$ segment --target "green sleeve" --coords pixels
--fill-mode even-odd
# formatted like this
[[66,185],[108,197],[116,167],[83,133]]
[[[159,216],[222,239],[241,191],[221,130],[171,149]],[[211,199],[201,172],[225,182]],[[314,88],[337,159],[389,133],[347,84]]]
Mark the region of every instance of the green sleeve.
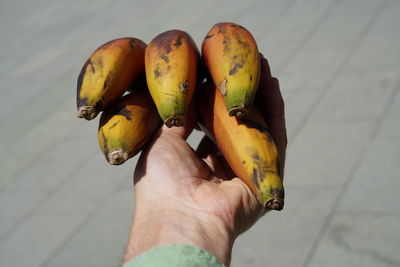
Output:
[[200,248],[188,245],[182,244],[174,244],[155,248],[143,253],[132,259],[123,266],[126,267],[152,267],[154,266],[161,267],[224,267],[224,265],[210,253]]

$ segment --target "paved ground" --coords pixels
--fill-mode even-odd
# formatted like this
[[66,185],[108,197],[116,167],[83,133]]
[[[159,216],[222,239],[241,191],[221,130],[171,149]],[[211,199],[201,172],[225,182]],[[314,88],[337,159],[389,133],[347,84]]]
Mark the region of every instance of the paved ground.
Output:
[[[148,42],[157,34],[170,28],[179,28],[190,32],[198,44],[211,26],[218,21],[234,21],[247,27],[254,35],[262,52],[269,59],[273,75],[279,78],[286,106],[289,143],[285,183],[287,195],[285,210],[268,214],[236,242],[231,266],[400,266],[400,167],[400,52],[400,0],[283,0],[233,1],[209,0],[205,1],[109,0],[88,1],[7,0],[0,3],[0,31],[1,35],[0,68],[0,266],[64,266],[89,267],[118,266],[127,238],[133,206],[131,180],[135,159],[119,168],[107,165],[97,147],[96,122],[89,123],[75,118],[75,82],[82,64],[91,51],[105,41],[122,36],[136,36]],[[191,137],[191,143],[196,144],[200,135]]]

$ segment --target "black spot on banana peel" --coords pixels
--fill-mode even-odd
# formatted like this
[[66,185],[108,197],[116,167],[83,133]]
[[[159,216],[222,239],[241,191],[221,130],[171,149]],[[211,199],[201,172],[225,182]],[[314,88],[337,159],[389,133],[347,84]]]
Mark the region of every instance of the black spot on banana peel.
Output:
[[182,44],[182,40],[184,37],[183,33],[182,35],[178,35],[178,38],[177,36],[176,41],[174,45],[177,47],[180,47]]
[[267,127],[262,117],[255,107],[248,114],[246,120],[239,120],[235,117],[230,117],[225,107],[223,98],[216,87],[211,82],[202,85],[198,92],[197,111],[200,126],[209,137],[214,140],[226,160],[234,172],[251,190],[255,195],[260,203],[268,210],[282,210],[284,203],[284,191],[282,180],[279,175],[279,163],[278,152],[275,143],[270,139]]
[[185,122],[186,113],[194,91],[196,83],[197,69],[199,53],[195,44],[191,37],[185,32],[178,30],[172,30],[161,33],[151,41],[146,49],[145,56],[146,77],[149,90],[161,117],[167,127],[183,126]]
[[229,75],[233,76],[232,75],[236,74],[239,69],[243,67],[243,64],[241,63],[235,62],[232,68],[230,69],[229,74]]
[[224,35],[223,42],[223,52],[225,53],[229,53],[231,49],[231,41],[229,37],[225,36]]
[[259,190],[260,188],[260,187],[258,183],[259,183],[259,179],[260,175],[258,170],[255,168],[253,168],[253,172],[251,178],[252,178],[252,182],[256,185]]
[[146,44],[138,39],[126,37],[114,40],[108,42],[96,49],[85,63],[78,77],[77,86],[77,116],[89,120],[94,119],[98,113],[120,98],[132,83],[139,75],[144,73],[144,53]]
[[137,90],[123,97],[102,113],[99,124],[98,137],[99,145],[108,162],[113,165],[120,165],[130,158],[136,155],[149,140],[153,134],[160,125],[161,121],[154,104],[149,94],[148,90]]
[[[239,118],[246,118],[253,106],[255,95],[259,84],[261,67],[259,54],[257,45],[251,33],[239,25],[233,23],[223,22],[213,26],[206,36],[214,35],[213,37],[204,39],[202,45],[202,54],[204,62],[209,71],[215,85],[220,87],[220,91],[224,97],[225,106],[231,116],[235,116]],[[221,90],[222,84],[226,86]]]
[[186,81],[182,82],[179,86],[180,90],[181,93],[186,94],[188,93],[189,87],[188,81]]
[[169,54],[173,49],[172,46],[179,47],[183,44],[183,39],[187,38],[187,33],[184,32],[179,30],[170,30],[165,32],[164,32],[156,36],[151,42],[157,45],[160,49],[165,51],[165,54]]
[[163,55],[160,57],[166,61],[166,63],[169,63],[169,60],[167,55]]
[[215,25],[214,24],[214,28],[216,26],[218,29],[218,33],[221,34],[225,34],[227,30],[226,31],[226,26],[230,24],[228,23],[219,23]]
[[108,158],[109,154],[108,141],[105,135],[103,130],[101,128],[99,131],[99,138],[101,138],[103,144],[102,149],[106,157],[107,161],[109,161]]
[[110,130],[116,126],[118,125],[119,121],[116,122],[109,127],[109,131]]
[[130,120],[129,121],[131,120],[131,115],[132,115],[124,106],[123,108],[119,110],[117,114],[120,115],[124,116],[126,120]]
[[161,76],[161,72],[159,71],[160,70],[156,68],[154,71],[154,76],[155,78],[159,78]]

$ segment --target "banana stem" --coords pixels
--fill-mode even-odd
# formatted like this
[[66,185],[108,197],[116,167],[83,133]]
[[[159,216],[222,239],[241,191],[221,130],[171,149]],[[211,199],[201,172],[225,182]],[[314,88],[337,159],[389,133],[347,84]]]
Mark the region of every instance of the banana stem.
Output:
[[284,205],[284,201],[283,199],[273,198],[266,201],[264,205],[265,209],[276,210],[282,210],[282,209]]
[[235,116],[239,119],[244,119],[248,116],[247,115],[246,111],[244,107],[236,107],[229,110],[229,116]]
[[118,148],[113,150],[108,153],[107,158],[108,162],[113,165],[119,165],[125,162],[128,158],[128,153],[123,150],[122,148]]
[[77,115],[78,118],[85,118],[87,120],[91,120],[95,118],[97,114],[93,106],[82,106],[78,108]]
[[164,121],[164,122],[167,127],[170,128],[174,126],[176,127],[183,126],[185,121],[183,116],[173,115],[169,117]]

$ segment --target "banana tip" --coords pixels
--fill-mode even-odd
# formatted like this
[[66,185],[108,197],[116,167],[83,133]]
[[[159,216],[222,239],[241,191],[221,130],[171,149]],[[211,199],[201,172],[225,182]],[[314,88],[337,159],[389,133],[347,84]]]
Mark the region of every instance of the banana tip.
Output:
[[90,120],[94,119],[97,115],[97,113],[94,108],[93,106],[82,106],[78,108],[77,115],[78,118],[85,118],[86,120]]
[[183,116],[175,115],[171,115],[173,116],[168,117],[164,122],[167,127],[170,128],[174,126],[176,127],[183,126],[185,121],[185,120]]
[[108,162],[113,165],[119,165],[125,162],[128,158],[128,153],[124,152],[122,148],[118,148],[113,150],[108,153],[107,158]]
[[266,203],[264,205],[265,208],[271,210],[278,210],[278,211],[283,209],[284,204],[284,200],[279,198],[273,198],[266,201]]
[[247,113],[244,107],[236,107],[229,110],[229,116],[233,117],[234,116],[238,118],[239,119],[245,119],[247,117]]

